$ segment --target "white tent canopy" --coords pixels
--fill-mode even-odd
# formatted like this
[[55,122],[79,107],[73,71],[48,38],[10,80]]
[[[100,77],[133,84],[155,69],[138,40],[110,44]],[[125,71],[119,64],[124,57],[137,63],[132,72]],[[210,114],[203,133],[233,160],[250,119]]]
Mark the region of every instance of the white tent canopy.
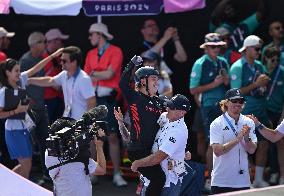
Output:
[[54,16],[59,15],[75,16],[79,14],[82,6],[82,0],[11,0],[10,5],[14,9],[17,14],[36,15]]

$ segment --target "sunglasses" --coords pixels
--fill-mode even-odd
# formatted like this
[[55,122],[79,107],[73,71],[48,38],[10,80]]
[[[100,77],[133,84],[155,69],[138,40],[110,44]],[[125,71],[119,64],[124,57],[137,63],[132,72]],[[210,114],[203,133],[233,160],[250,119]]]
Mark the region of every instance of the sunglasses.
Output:
[[260,47],[253,47],[256,52],[258,52],[262,49]]
[[274,28],[274,29],[279,31],[280,30],[284,28],[281,26],[277,26],[275,27]]
[[218,45],[209,45],[209,47],[213,49],[222,47]]
[[240,99],[229,99],[230,102],[235,103],[244,104],[245,100],[242,98],[238,98]]
[[280,59],[277,57],[275,58],[270,58],[270,60],[272,63],[279,62]]

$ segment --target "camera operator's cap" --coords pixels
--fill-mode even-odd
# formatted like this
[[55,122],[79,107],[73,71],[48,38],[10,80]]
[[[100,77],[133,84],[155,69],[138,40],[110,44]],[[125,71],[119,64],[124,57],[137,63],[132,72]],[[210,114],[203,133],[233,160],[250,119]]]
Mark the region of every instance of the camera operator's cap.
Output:
[[241,93],[240,90],[241,89],[234,88],[229,90],[225,93],[225,99],[244,99],[244,98]]
[[200,48],[205,48],[205,46],[222,46],[226,45],[226,42],[222,41],[219,34],[217,33],[209,33],[205,35],[205,41],[201,46],[200,44]]
[[108,28],[105,24],[101,23],[95,23],[91,25],[89,29],[89,33],[92,33],[97,32],[101,33],[106,36],[108,40],[112,40],[113,39],[113,35],[112,35],[108,32]]
[[161,59],[160,53],[159,55],[158,53],[153,51],[150,49],[148,50],[141,55],[142,58],[146,60],[150,60],[153,61],[155,60],[160,61]]
[[243,47],[239,49],[239,52],[243,52],[247,47],[253,46],[262,45],[263,42],[262,41],[258,36],[254,35],[249,35],[251,36],[246,37],[243,43]]
[[58,28],[53,28],[46,32],[45,36],[47,40],[48,41],[56,39],[60,39],[65,40],[69,38],[69,35],[66,35],[61,32]]
[[168,107],[172,110],[183,110],[187,112],[189,111],[191,107],[188,98],[183,95],[179,94],[176,95],[169,100],[166,100],[167,104],[167,108]]
[[15,32],[8,32],[4,27],[0,27],[0,38],[5,37],[13,37],[15,34]]

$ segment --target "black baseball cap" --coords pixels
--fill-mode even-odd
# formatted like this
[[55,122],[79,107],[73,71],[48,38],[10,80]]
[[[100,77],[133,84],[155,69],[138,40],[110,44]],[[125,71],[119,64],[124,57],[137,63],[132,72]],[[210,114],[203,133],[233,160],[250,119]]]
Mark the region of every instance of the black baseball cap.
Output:
[[241,93],[240,90],[241,89],[234,88],[229,90],[228,90],[225,95],[225,99],[231,99],[229,100],[236,99],[244,99],[244,98]]
[[189,111],[191,107],[190,104],[189,100],[183,95],[179,94],[176,95],[169,100],[167,100],[167,107],[168,107],[173,110],[183,110],[187,112]]

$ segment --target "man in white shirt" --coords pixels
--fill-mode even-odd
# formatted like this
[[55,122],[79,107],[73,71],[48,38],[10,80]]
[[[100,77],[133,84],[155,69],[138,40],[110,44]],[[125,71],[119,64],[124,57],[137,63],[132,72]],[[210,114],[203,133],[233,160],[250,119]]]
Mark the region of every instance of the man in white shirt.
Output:
[[153,153],[147,157],[139,160],[135,160],[132,164],[131,169],[136,172],[138,168],[152,166],[157,164],[161,164],[162,168],[166,175],[166,182],[163,189],[161,195],[165,195],[178,196],[180,191],[183,176],[187,174],[185,167],[184,158],[185,160],[185,150],[187,142],[188,134],[188,130],[186,125],[184,121],[184,115],[188,112],[190,108],[190,104],[188,99],[182,95],[178,94],[167,102],[168,111],[160,115],[158,122],[160,124],[160,128],[156,136],[154,144],[152,149]]
[[[45,164],[48,169],[49,167],[49,174],[52,179],[54,186],[54,195],[59,196],[92,196],[92,187],[91,183],[90,176],[95,175],[104,175],[106,171],[106,162],[103,150],[103,141],[95,139],[91,142],[95,143],[97,152],[97,162],[90,158],[90,150],[80,149],[79,153],[76,158],[72,161],[54,168],[51,167],[56,166],[61,163],[58,157],[50,156],[46,150],[45,157]],[[71,128],[76,121],[74,119],[70,118],[63,117],[63,118],[58,119],[51,125],[50,132],[54,133],[59,131],[64,128]],[[99,135],[103,137],[103,131],[99,129]],[[89,160],[87,165],[84,164],[86,159]]]
[[212,179],[211,184],[211,188],[212,194],[216,194],[239,190],[250,189],[250,180],[248,158],[248,154],[253,154],[256,149],[257,138],[254,132],[255,126],[253,121],[247,117],[241,114],[244,107],[245,101],[241,94],[239,89],[229,89],[225,95],[225,99],[220,102],[220,106],[223,114],[213,121],[210,126],[210,144],[213,149],[213,169],[211,175]]
[[80,65],[82,62],[82,56],[81,51],[78,47],[70,46],[63,49],[63,52],[61,58],[61,63],[63,71],[57,75],[52,77],[47,76],[45,77],[36,77],[28,79],[28,83],[31,84],[44,87],[55,86],[61,86],[63,91],[64,97],[65,108],[63,116],[73,118],[77,120],[80,119],[84,112],[85,112],[92,108],[96,105],[96,101],[91,79],[84,71],[80,69]]

